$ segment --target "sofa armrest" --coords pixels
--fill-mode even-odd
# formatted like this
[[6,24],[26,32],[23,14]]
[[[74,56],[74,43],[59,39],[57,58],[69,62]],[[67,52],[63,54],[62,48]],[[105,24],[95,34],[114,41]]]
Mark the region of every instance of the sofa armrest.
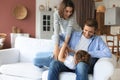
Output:
[[9,48],[11,49],[4,49],[0,50],[0,66],[4,64],[6,64],[15,63],[19,61],[19,51],[18,50],[14,48]]
[[114,71],[114,67],[112,61],[111,60],[113,59],[109,58],[102,58],[98,60],[95,65],[94,69],[94,73],[93,76],[94,74],[93,80],[109,80],[112,75]]

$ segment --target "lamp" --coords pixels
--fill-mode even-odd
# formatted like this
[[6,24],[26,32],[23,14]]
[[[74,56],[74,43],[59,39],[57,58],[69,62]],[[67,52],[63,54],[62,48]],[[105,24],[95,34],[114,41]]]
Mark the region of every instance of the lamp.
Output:
[[113,7],[111,8],[107,8],[105,12],[105,21],[104,19],[105,23],[104,21],[105,25],[113,25],[117,26],[120,25],[120,7]]

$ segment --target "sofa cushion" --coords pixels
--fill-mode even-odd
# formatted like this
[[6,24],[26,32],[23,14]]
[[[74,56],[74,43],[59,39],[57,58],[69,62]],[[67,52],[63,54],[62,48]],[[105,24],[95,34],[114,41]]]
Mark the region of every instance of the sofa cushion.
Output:
[[22,77],[14,76],[2,74],[0,74],[0,80],[35,80],[37,79],[33,79]]
[[31,63],[15,63],[17,64],[12,64],[2,65],[0,68],[0,73],[3,74],[15,76],[21,77],[28,78],[36,80],[40,80],[41,79],[41,75],[44,70],[39,68],[35,66]]
[[[76,80],[76,76],[75,73],[71,72],[62,72],[60,75],[60,79],[58,80]],[[48,70],[47,70],[43,72],[42,76],[42,80],[47,80],[48,74]],[[89,80],[93,80],[93,78],[91,74],[88,75],[89,79]]]
[[53,44],[52,40],[45,39],[41,39],[31,38],[19,36],[19,37],[16,38],[15,43],[15,48],[19,50],[20,52],[20,62],[33,62],[34,58],[38,52],[52,52],[53,50]]

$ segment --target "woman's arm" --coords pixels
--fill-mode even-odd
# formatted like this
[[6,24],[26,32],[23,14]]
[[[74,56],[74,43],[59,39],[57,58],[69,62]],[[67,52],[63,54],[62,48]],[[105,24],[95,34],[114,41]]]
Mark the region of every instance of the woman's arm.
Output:
[[59,16],[57,11],[55,11],[54,14],[54,49],[53,53],[54,55],[54,59],[58,60],[56,59],[58,59],[59,51],[60,51],[59,46],[59,33],[60,29],[59,20],[58,16],[59,18]]
[[58,56],[60,51],[58,44],[55,44],[53,53],[54,57],[54,59],[58,60]]

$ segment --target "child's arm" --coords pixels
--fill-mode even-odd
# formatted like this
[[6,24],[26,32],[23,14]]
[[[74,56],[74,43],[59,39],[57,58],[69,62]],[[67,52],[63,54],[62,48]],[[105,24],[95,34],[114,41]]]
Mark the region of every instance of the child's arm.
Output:
[[[59,55],[62,51],[65,52],[64,48],[65,49],[67,44],[68,44],[70,37],[71,36],[66,36],[65,40],[61,48],[61,50],[58,45],[57,43],[55,46],[55,48],[53,52],[54,53],[54,57],[56,60],[60,60],[58,58]],[[60,51],[61,51],[61,52],[60,53]]]
[[67,55],[66,56],[67,52],[66,53],[67,49],[67,43],[64,42],[62,48],[61,47],[60,52],[58,56],[58,60],[62,62],[64,62]]

